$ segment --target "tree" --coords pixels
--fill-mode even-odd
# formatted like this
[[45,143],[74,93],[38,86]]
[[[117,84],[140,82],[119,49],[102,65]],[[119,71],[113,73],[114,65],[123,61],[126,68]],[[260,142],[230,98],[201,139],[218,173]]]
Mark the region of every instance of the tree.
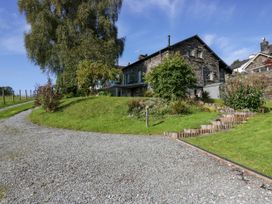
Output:
[[25,34],[25,45],[28,55],[31,61],[40,66],[43,71],[54,72],[57,76],[59,84],[65,87],[72,87],[77,85],[76,78],[76,70],[80,61],[84,60],[101,61],[105,64],[110,65],[114,65],[119,56],[122,54],[124,46],[124,38],[117,38],[118,30],[116,24],[123,0],[40,0],[18,0],[19,10],[25,14],[27,22],[31,27],[30,31]]
[[84,91],[86,95],[88,95],[90,91],[95,92],[97,86],[101,86],[103,87],[105,83],[109,80],[117,80],[118,76],[122,73],[117,69],[109,66],[100,62],[94,62],[87,60],[83,60],[85,61],[80,62],[77,71],[77,80],[79,88],[83,90]]
[[155,95],[169,100],[174,99],[182,99],[188,96],[187,92],[189,88],[193,88],[196,82],[196,78],[194,73],[192,69],[184,60],[179,54],[175,54],[163,60],[161,64],[160,64],[147,74],[145,78],[148,83],[149,83],[155,94]]
[[4,88],[4,94],[7,96],[13,95],[14,91],[13,91],[12,87],[7,86],[5,87],[0,87],[0,96],[2,93]]

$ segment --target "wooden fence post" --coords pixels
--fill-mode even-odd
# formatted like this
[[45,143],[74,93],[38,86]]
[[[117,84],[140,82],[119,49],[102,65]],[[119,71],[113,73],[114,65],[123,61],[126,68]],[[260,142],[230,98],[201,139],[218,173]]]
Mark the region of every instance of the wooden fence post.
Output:
[[15,95],[13,90],[12,93],[12,98],[13,104],[15,102],[15,98],[14,95]]
[[3,104],[6,104],[5,97],[5,91],[3,86],[2,88],[2,92]]

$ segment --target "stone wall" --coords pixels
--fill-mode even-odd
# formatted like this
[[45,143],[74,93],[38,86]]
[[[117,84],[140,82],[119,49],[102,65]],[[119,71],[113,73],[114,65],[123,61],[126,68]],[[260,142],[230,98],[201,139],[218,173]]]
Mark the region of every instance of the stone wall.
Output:
[[[132,65],[126,69],[124,69],[124,74],[142,71],[140,72],[146,73],[161,63],[163,59],[171,54],[178,53],[182,55],[187,63],[192,67],[196,75],[197,79],[197,85],[203,87],[203,86],[215,83],[224,82],[225,78],[225,70],[221,67],[220,69],[218,59],[196,38],[192,38],[191,40],[185,41],[177,45],[172,47],[168,50],[163,51],[154,56],[138,62]],[[192,52],[195,52],[193,57]],[[200,56],[197,55],[201,52]],[[213,77],[210,76],[212,73]]]

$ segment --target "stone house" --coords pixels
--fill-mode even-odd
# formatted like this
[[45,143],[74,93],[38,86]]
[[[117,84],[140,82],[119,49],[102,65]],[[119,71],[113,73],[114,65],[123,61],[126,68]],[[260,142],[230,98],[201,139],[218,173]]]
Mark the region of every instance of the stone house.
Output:
[[212,98],[220,98],[220,93],[219,88],[221,84],[225,82],[225,78],[226,74],[230,74],[232,71],[228,65],[197,35],[195,35],[173,45],[170,44],[170,36],[169,38],[169,42],[167,47],[160,50],[150,55],[140,55],[138,61],[135,62],[123,68],[122,67],[123,76],[120,84],[115,84],[110,87],[109,88],[114,96],[143,96],[144,92],[150,87],[144,81],[144,74],[147,73],[162,62],[162,60],[172,54],[179,53],[185,60],[193,69],[196,75],[197,79],[197,85],[195,89],[190,92],[195,95],[201,96],[202,92],[205,91],[209,92]]
[[266,63],[268,60],[272,60],[272,45],[264,38],[263,38],[261,43],[260,44],[260,52],[256,54],[250,56],[248,59],[241,61],[238,60],[234,62],[231,66],[232,70],[233,68],[234,73],[244,73],[263,72],[271,72],[272,70],[272,68],[268,66],[267,65]]

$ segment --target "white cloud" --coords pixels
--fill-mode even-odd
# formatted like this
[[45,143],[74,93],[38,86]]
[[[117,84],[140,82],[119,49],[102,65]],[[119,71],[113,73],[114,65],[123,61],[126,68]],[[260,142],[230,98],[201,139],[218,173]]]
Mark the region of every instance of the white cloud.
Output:
[[2,9],[0,9],[0,54],[3,55],[10,54],[14,54],[25,55],[26,53],[24,46],[24,34],[25,32],[29,32],[31,28],[31,26],[25,22],[24,18],[20,17],[17,13],[9,13],[6,11]]
[[216,35],[212,34],[205,34],[203,37],[204,42],[208,45],[210,46],[213,45],[214,42],[216,38]]
[[[232,17],[234,13],[236,8],[234,5],[226,7],[222,7],[217,1],[197,0],[192,0],[188,5],[187,14],[191,17],[200,19],[205,20],[217,20],[224,21],[228,20]],[[217,16],[216,17],[216,18],[213,17]]]
[[[210,47],[211,45],[214,50],[218,50],[217,51],[219,55],[226,63],[230,64],[235,60],[239,59],[241,60],[246,59],[252,54],[256,52],[251,44],[252,43],[246,43],[241,39],[237,37],[234,38],[222,36],[213,33],[203,34],[203,39]],[[245,45],[250,45],[246,48]]]
[[21,35],[15,36],[16,35],[12,36],[0,38],[0,47],[1,53],[8,54],[6,53],[19,54],[25,54],[26,52],[25,50],[23,37]]
[[168,16],[172,18],[176,16],[178,10],[182,10],[185,0],[126,0],[125,2],[129,9],[134,12],[141,13],[142,13],[149,9],[153,7],[156,7],[165,12]]

